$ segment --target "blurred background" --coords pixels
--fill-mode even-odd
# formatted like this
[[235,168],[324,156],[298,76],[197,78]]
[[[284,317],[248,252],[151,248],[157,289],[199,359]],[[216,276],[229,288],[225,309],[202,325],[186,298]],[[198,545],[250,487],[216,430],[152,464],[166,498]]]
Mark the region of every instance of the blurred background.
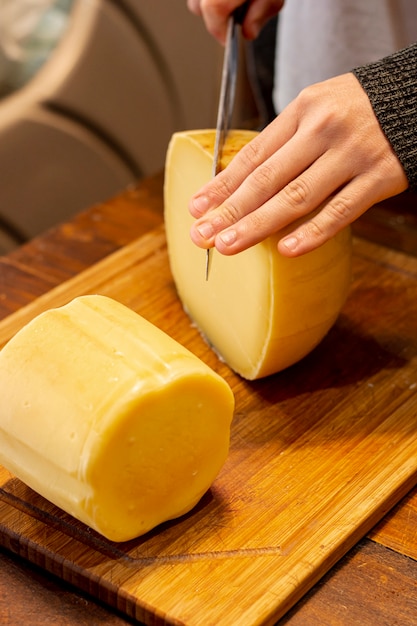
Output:
[[[187,10],[185,0],[0,0],[0,255],[77,212],[111,197],[142,177],[162,170],[169,138],[177,130],[215,127],[223,53],[222,47],[208,35],[201,20]],[[264,68],[259,48],[265,49],[265,42],[261,37],[254,46],[242,43],[242,51],[234,126],[257,128],[263,126],[271,114],[269,104],[265,104],[264,86],[258,80],[264,73],[268,84],[269,68]],[[273,47],[274,24],[269,27],[267,38]],[[266,59],[274,56],[267,49]]]

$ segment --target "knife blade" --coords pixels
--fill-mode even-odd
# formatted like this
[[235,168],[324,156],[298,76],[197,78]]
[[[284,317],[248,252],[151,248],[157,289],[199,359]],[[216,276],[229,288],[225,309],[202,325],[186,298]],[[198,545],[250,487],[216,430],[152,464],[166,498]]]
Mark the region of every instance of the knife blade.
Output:
[[[227,30],[223,63],[217,119],[212,174],[213,178],[219,173],[224,144],[230,128],[234,104],[237,78],[239,45],[238,32],[238,25],[242,23],[248,6],[249,2],[245,2],[232,13],[228,20]],[[209,274],[211,251],[208,247],[206,254],[205,279],[208,280]]]

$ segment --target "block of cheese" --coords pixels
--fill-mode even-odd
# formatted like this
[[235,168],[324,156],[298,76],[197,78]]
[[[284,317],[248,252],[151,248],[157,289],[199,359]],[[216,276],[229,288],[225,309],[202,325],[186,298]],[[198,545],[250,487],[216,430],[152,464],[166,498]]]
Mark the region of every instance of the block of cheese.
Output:
[[[318,249],[300,257],[291,259],[281,256],[277,251],[278,234],[237,255],[225,256],[213,249],[208,281],[205,280],[205,251],[192,244],[189,233],[193,219],[188,210],[189,198],[211,178],[215,131],[211,130],[196,130],[176,133],[171,139],[166,158],[164,200],[164,209],[170,266],[179,296],[185,309],[214,350],[232,369],[243,377],[252,380],[275,373],[295,363],[312,350],[326,334],[337,318],[348,294],[351,277],[351,233],[348,227]],[[246,143],[255,136],[254,132],[237,130],[229,132],[222,158],[223,168]]]
[[19,331],[0,352],[0,463],[41,495],[111,540],[124,541],[139,536],[163,522],[190,511],[211,485],[227,457],[234,402],[232,391],[225,381],[198,358],[159,329],[125,306],[108,297],[93,295],[76,298],[65,306],[42,313]]

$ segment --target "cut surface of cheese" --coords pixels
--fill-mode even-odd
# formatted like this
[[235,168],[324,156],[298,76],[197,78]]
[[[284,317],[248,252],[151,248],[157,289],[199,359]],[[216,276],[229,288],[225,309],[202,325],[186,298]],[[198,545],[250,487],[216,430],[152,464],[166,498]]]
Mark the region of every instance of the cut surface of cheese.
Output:
[[190,511],[212,484],[227,457],[234,400],[230,387],[220,376],[189,351],[159,329],[125,306],[108,297],[93,295],[79,297],[62,307],[42,313],[18,332],[0,352],[0,463],[38,493],[111,540],[125,541],[143,534],[161,523]]
[[[288,367],[304,357],[321,341],[337,318],[348,294],[351,277],[351,228],[345,229],[318,249],[297,258],[285,258],[277,252],[277,242],[282,234],[277,234],[241,253],[231,256],[223,255],[212,249],[209,279],[205,281],[205,262],[206,252],[193,244],[189,234],[193,219],[188,210],[188,204],[192,195],[211,178],[215,133],[211,129],[179,132],[173,135],[167,151],[164,191],[164,211],[170,266],[179,296],[186,311],[218,355],[236,372],[246,379],[252,380],[272,374]],[[237,152],[257,134],[252,131],[236,130],[229,132],[222,156],[221,168],[225,167]]]

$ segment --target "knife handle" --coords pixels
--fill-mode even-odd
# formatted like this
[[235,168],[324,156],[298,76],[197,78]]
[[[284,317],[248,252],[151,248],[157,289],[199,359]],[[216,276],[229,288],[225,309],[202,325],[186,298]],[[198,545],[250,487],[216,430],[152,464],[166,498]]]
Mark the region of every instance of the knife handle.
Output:
[[241,25],[243,22],[250,4],[250,0],[247,0],[242,4],[235,9],[233,13],[233,17],[235,24],[237,24]]

